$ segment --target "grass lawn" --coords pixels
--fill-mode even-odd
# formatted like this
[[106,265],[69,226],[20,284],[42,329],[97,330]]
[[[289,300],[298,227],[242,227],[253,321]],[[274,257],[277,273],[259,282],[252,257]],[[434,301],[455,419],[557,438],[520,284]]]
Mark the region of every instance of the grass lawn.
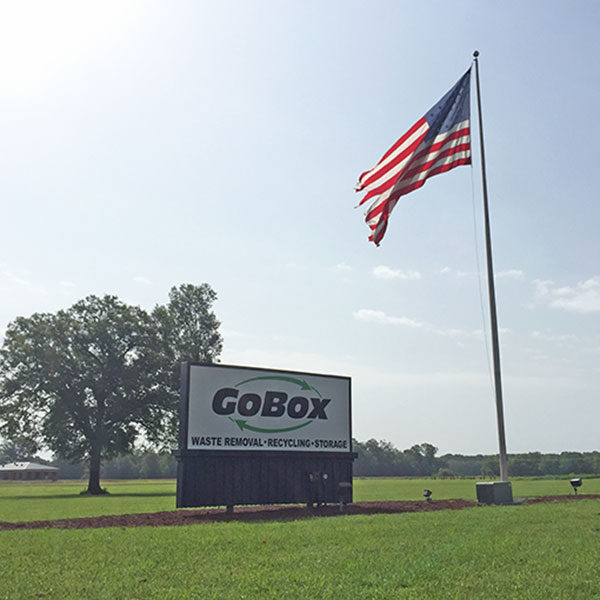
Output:
[[80,496],[80,492],[87,487],[82,481],[64,481],[52,483],[0,483],[0,521],[20,521],[39,520],[147,512],[152,512],[175,509],[175,482],[171,480],[128,480],[103,482],[102,486],[110,491],[110,495],[98,496]]
[[600,598],[600,501],[585,500],[575,503],[558,503],[511,507],[480,507],[457,511],[369,516],[346,516],[286,522],[243,523],[235,522],[179,527],[79,530],[37,530],[0,532],[0,599],[44,598],[53,599],[337,599],[455,598],[498,599]]

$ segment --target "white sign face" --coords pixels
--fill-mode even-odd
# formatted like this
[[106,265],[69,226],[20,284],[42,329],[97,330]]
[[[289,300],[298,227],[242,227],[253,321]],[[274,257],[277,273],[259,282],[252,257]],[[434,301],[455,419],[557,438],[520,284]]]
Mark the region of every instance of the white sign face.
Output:
[[241,450],[268,451],[351,452],[350,416],[350,378],[291,372],[208,365],[191,365],[189,374],[187,450],[237,451]]

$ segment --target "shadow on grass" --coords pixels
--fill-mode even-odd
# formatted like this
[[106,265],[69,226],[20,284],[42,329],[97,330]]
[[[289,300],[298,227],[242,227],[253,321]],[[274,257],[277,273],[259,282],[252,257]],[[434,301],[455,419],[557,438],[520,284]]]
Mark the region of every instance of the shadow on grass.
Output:
[[101,498],[108,499],[112,498],[141,497],[145,498],[158,497],[175,497],[175,492],[165,492],[143,493],[113,493],[109,490],[108,494],[93,495],[87,494],[82,495],[78,492],[67,494],[30,495],[24,495],[4,496],[0,497],[0,502],[4,500],[21,500],[44,499],[48,500],[55,499],[73,499],[77,498],[81,499],[92,498]]

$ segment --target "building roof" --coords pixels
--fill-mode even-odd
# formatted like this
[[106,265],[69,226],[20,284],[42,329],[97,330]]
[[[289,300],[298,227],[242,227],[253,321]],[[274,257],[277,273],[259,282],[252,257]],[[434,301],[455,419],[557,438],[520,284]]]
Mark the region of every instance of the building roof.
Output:
[[0,466],[0,471],[58,471],[59,469],[55,467],[40,464],[32,462],[16,462],[14,463],[8,463]]

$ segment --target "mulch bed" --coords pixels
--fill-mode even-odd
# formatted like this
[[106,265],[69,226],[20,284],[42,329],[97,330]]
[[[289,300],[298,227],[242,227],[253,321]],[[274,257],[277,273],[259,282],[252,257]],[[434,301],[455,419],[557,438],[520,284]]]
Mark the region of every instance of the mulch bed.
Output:
[[580,494],[576,495],[562,495],[548,496],[536,497],[528,498],[526,502],[528,504],[542,503],[549,502],[564,502],[580,500],[587,499],[600,499],[600,494]]
[[[184,510],[65,519],[21,522],[8,522],[0,521],[0,530],[44,529],[48,528],[71,529],[114,527],[165,526],[174,526],[189,525],[212,522],[241,521],[290,520],[332,516],[340,516],[339,506],[331,505],[314,508],[296,505],[265,505],[261,506],[236,506],[233,514],[229,514],[223,509]],[[461,499],[436,500],[432,502],[416,501],[360,502],[347,505],[344,509],[344,515],[357,515],[392,514],[412,512],[427,512],[443,510],[457,510],[477,506],[477,502]],[[560,501],[561,502],[588,499],[600,499],[600,495],[547,496],[528,499],[526,503],[534,503]]]

